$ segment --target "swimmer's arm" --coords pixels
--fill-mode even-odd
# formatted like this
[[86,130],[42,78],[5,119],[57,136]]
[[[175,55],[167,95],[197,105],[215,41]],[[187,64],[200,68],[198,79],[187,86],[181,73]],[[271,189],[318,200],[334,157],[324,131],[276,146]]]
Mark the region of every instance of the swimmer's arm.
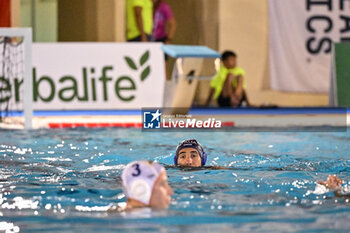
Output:
[[107,211],[108,212],[122,212],[126,211],[126,205],[125,203],[121,203],[118,205],[119,204],[111,206]]
[[326,181],[321,180],[316,182],[317,183],[324,186],[329,189],[334,191],[339,190],[341,189],[341,185],[345,182],[344,181],[335,175],[329,175]]
[[337,197],[348,198],[346,199],[350,198],[350,193],[345,193],[341,190],[335,190],[334,193],[336,197]]
[[334,190],[334,193],[336,197],[340,197],[348,199],[350,199],[350,191],[349,186],[345,185],[347,186],[342,186],[341,188]]
[[120,208],[117,206],[113,206],[111,207],[106,211],[109,212],[120,212]]
[[350,191],[348,187],[346,186],[341,186],[344,182],[344,181],[335,175],[329,175],[326,181],[318,181],[317,183],[324,186],[329,189],[334,191],[335,196],[340,197],[346,198],[350,198]]

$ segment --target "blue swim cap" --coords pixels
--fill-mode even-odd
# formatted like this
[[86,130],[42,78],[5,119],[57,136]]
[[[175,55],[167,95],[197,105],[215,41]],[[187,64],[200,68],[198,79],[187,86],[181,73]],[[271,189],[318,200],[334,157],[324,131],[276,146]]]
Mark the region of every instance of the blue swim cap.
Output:
[[204,166],[206,162],[207,158],[207,156],[203,148],[199,142],[197,140],[193,139],[188,139],[190,140],[185,140],[180,143],[179,144],[176,149],[176,152],[174,158],[174,164],[177,165],[178,165],[178,161],[177,163],[179,152],[184,148],[193,148],[197,150],[201,158],[202,166]]

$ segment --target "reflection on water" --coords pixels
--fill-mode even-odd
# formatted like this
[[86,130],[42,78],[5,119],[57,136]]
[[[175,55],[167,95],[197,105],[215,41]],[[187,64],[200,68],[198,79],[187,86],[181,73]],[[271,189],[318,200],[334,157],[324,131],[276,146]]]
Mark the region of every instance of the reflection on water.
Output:
[[[40,231],[57,232],[92,232],[139,231],[183,232],[241,231],[290,231],[327,229],[345,230],[350,228],[350,202],[343,198],[336,198],[332,192],[317,189],[315,181],[326,178],[328,174],[336,174],[350,182],[349,132],[316,133],[231,133],[224,132],[210,133],[145,133],[137,130],[107,129],[91,130],[77,129],[70,130],[2,131],[0,137],[0,231],[15,232],[36,232]],[[175,193],[169,210],[155,211],[147,209],[140,211],[122,213],[106,211],[112,206],[126,201],[122,192],[120,176],[126,164],[137,159],[155,160],[166,165],[170,183]],[[171,166],[176,145],[185,138],[197,138],[208,152],[208,167],[199,169],[177,168]]]
[[0,223],[0,231],[3,231],[7,233],[13,233],[20,232],[20,228],[19,227],[14,225],[13,223],[3,221],[1,222]]

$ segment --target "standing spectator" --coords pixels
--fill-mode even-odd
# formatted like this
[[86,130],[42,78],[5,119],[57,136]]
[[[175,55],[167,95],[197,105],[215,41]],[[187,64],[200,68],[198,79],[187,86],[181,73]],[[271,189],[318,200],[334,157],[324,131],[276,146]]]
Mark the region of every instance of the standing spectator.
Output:
[[[173,13],[169,5],[163,0],[153,0],[153,21],[152,40],[158,42],[162,42],[166,44],[171,43],[172,40],[176,30],[176,21],[174,17]],[[170,77],[167,71],[168,56],[165,53],[165,67],[166,79],[170,81]],[[167,25],[168,23],[168,28],[169,30],[167,32]]]
[[[173,13],[169,5],[163,0],[153,0],[153,19],[154,25],[153,23],[152,39],[155,41],[167,43],[171,42],[175,33],[176,29],[176,21],[174,17]],[[167,33],[167,24],[169,25],[169,29]]]
[[153,25],[153,4],[152,0],[127,0],[126,6],[127,10],[127,40],[130,42],[146,42],[151,40],[152,29]]

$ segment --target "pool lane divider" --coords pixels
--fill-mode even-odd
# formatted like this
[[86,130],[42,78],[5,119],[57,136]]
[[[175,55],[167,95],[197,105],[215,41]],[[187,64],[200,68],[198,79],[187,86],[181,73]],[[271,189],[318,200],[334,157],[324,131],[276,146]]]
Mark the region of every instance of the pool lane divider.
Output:
[[[298,115],[317,114],[315,115],[324,114],[350,114],[350,108],[342,108],[320,107],[297,107],[255,108],[223,108],[213,107],[203,108],[195,107],[191,108],[188,114],[193,115],[210,115],[214,116],[219,115],[235,116],[240,115]],[[45,110],[37,110],[33,113],[35,117],[54,117],[65,116],[69,117],[78,116],[76,117],[83,116],[132,116],[141,115],[143,111],[135,109],[129,110]],[[23,112],[12,111],[7,114],[10,116],[23,116]]]
[[[236,109],[204,108],[192,108],[188,114],[194,116],[198,119],[204,120],[214,116],[216,120],[221,120],[223,128],[236,127],[277,127],[300,126],[302,127],[329,126],[343,127],[350,126],[350,109],[340,108],[287,108],[265,109],[250,108]],[[110,127],[119,128],[142,128],[142,115],[140,110],[107,110],[103,111],[76,110],[72,111],[34,111],[33,128],[37,129],[42,128],[106,128]],[[24,127],[17,122],[23,120],[11,114],[6,123],[0,123],[0,128],[13,129],[20,129]]]
[[[48,123],[48,128],[52,129],[67,128],[142,128],[143,124],[139,122],[117,122],[113,123],[105,122],[88,122],[84,123],[74,122],[62,122],[58,123]],[[222,127],[226,128],[235,126],[235,123],[231,121],[232,122],[228,121],[226,122],[222,122]],[[175,127],[178,128],[180,127]]]
[[67,122],[63,122],[65,123],[48,123],[48,128],[54,129],[55,128],[110,128],[142,128],[142,123],[132,122],[118,122],[114,123],[102,122],[91,122],[81,123],[71,122],[73,123]]

